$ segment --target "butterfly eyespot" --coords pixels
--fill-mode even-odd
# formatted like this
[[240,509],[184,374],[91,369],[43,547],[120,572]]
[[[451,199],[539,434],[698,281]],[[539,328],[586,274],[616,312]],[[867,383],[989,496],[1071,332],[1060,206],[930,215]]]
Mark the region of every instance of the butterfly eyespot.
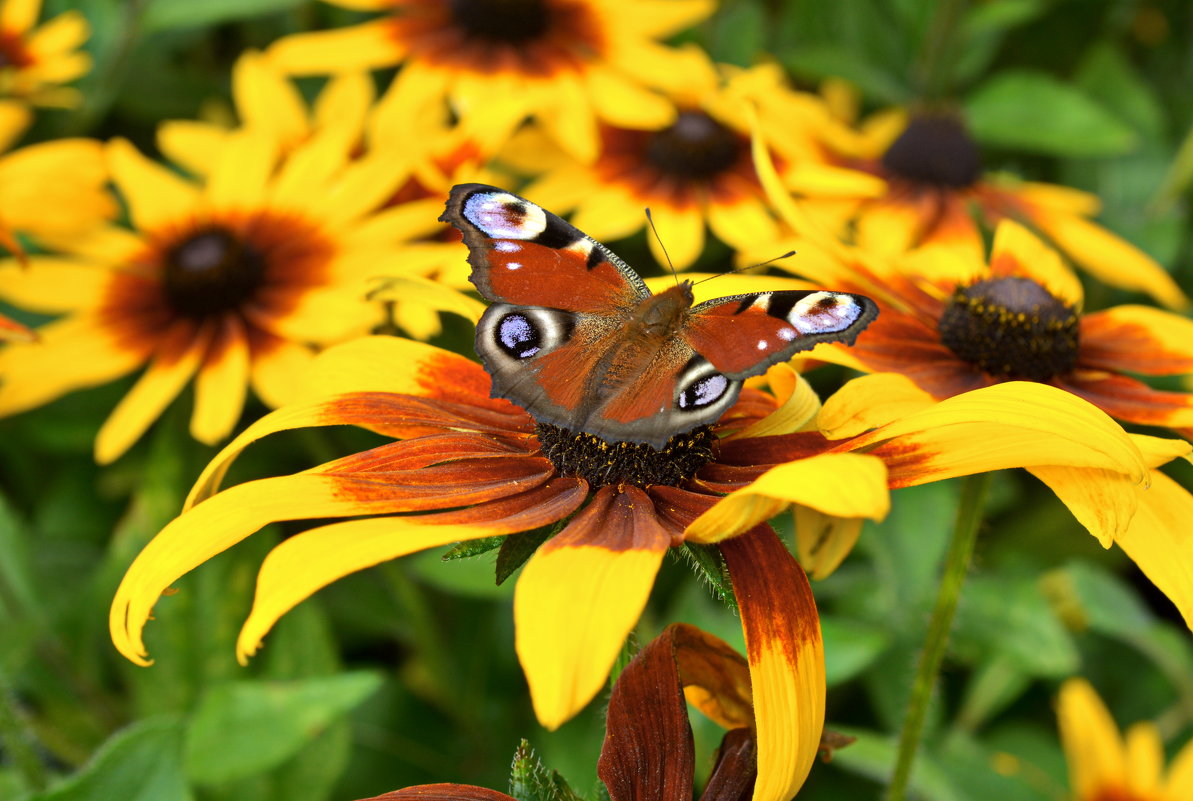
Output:
[[532,321],[524,314],[512,313],[504,316],[499,320],[495,329],[495,337],[497,346],[508,355],[517,359],[529,358],[540,351],[542,343],[542,337],[541,333]]
[[502,192],[481,192],[473,195],[464,202],[463,216],[490,238],[529,240],[541,235],[548,226],[548,220],[543,209],[511,194]]
[[687,410],[700,409],[714,404],[723,396],[730,386],[729,380],[718,372],[700,378],[687,385],[679,394],[678,403],[679,408]]

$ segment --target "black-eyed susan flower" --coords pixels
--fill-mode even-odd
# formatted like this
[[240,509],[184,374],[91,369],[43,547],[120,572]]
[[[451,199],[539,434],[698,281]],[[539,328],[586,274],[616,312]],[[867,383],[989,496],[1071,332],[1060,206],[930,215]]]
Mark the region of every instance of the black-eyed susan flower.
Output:
[[[1140,249],[1091,220],[1100,210],[1100,200],[1092,194],[1059,185],[1026,181],[1009,174],[986,172],[979,147],[958,116],[943,112],[906,113],[896,109],[878,114],[856,130],[837,125],[822,125],[823,156],[820,164],[812,162],[805,171],[783,175],[789,190],[801,199],[807,212],[838,235],[871,252],[890,256],[923,246],[945,246],[972,258],[981,258],[984,248],[983,231],[991,231],[1004,219],[1015,220],[1037,231],[1085,270],[1107,284],[1146,293],[1170,308],[1187,308],[1189,300],[1161,265]],[[775,92],[770,95],[768,110],[794,104],[789,116],[803,110],[808,96]]]
[[200,441],[212,443],[227,435],[238,420],[249,385],[267,404],[276,405],[291,397],[315,347],[367,331],[377,314],[365,300],[369,278],[385,272],[397,257],[387,238],[370,229],[373,214],[407,175],[402,157],[390,153],[354,160],[342,138],[316,137],[282,157],[274,139],[245,130],[230,138],[204,182],[195,183],[146,158],[124,140],[111,143],[108,152],[112,178],[129,208],[132,229],[108,224],[84,236],[46,238],[66,256],[33,257],[28,271],[7,271],[0,279],[0,293],[18,305],[63,317],[38,329],[38,342],[7,347],[0,354],[0,413],[10,414],[46,403],[72,390],[102,383],[145,366],[145,371],[101,427],[95,445],[96,459],[107,463],[124,452],[193,378],[196,392],[190,431]]
[[[565,523],[526,563],[515,592],[516,645],[539,719],[552,728],[570,717],[600,689],[626,635],[638,620],[665,552],[685,542],[717,545],[738,591],[756,697],[796,697],[789,652],[771,627],[782,626],[793,603],[776,571],[799,571],[765,520],[792,503],[835,519],[880,519],[887,510],[887,477],[909,484],[1019,465],[1071,465],[1140,480],[1146,469],[1140,451],[1107,416],[1068,393],[1041,385],[1022,395],[991,387],[850,440],[833,442],[815,432],[799,433],[820,407],[808,385],[781,366],[775,395],[749,388],[717,425],[676,436],[663,452],[538,425],[520,408],[490,397],[489,376],[479,365],[460,356],[409,340],[373,337],[338,345],[320,355],[308,385],[323,394],[275,411],[248,428],[211,463],[194,488],[185,511],[153,539],[129,569],[114,599],[110,620],[113,642],[127,658],[145,665],[144,627],[162,592],[184,574],[272,521],[363,516],[314,528],[285,540],[262,563],[254,605],[238,639],[241,660],[255,653],[265,634],[284,613],[322,587],[349,573],[426,548]],[[247,445],[277,430],[336,424],[360,425],[399,440],[295,474],[253,481],[216,491],[231,461]],[[1005,446],[991,452],[977,434],[998,435]]]
[[538,118],[562,145],[582,158],[591,158],[597,151],[597,119],[632,125],[659,125],[675,117],[668,103],[647,87],[671,80],[683,63],[674,51],[658,41],[706,17],[714,7],[712,0],[646,0],[636,3],[632,15],[617,0],[475,0],[447,3],[436,0],[328,0],[347,7],[384,12],[384,16],[350,28],[286,36],[269,49],[270,58],[293,74],[324,74],[347,70],[403,65],[387,97],[416,118],[429,112],[437,115],[446,99],[467,130],[492,153],[528,115]]
[[555,212],[572,212],[572,223],[600,241],[611,241],[629,236],[647,225],[643,208],[649,208],[660,236],[646,239],[658,263],[686,269],[704,252],[707,226],[718,239],[738,250],[774,239],[778,231],[754,166],[747,118],[741,100],[753,94],[759,73],[770,74],[767,66],[722,76],[715,65],[699,51],[686,52],[687,65],[666,92],[679,112],[674,121],[649,127],[601,125],[599,156],[589,164],[551,148],[531,131],[516,139],[503,155],[516,166],[540,175],[524,192]]
[[42,5],[41,0],[4,0],[0,5],[0,97],[47,106],[76,106],[80,98],[77,90],[62,86],[86,73],[91,67],[91,57],[78,49],[89,36],[89,27],[80,10],[70,10],[37,27]]
[[[697,761],[687,707],[689,701],[727,730],[705,789],[701,801],[726,801],[751,797],[753,801],[788,801],[801,787],[819,747],[824,698],[807,697],[791,709],[775,710],[769,699],[752,692],[747,661],[719,639],[687,624],[673,624],[637,654],[620,674],[611,691],[606,723],[606,734],[597,769],[612,801],[690,801],[693,797],[693,773]],[[404,788],[365,801],[514,801],[510,796],[480,787],[447,783]],[[788,645],[794,650],[820,650],[819,625],[809,591],[799,590],[800,604],[787,611],[792,635],[804,624],[816,630],[812,642],[804,635],[793,636]]]
[[1149,722],[1136,723],[1122,735],[1107,707],[1090,684],[1083,679],[1069,679],[1062,685],[1058,700],[1058,720],[1062,744],[1068,766],[1073,801],[1176,801],[1193,797],[1193,744],[1187,744],[1179,750],[1166,771],[1163,743],[1156,726]]

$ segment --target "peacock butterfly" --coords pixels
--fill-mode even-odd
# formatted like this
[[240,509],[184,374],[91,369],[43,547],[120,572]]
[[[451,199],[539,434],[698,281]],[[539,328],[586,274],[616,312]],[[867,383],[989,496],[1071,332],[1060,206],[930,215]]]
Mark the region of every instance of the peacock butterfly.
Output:
[[475,347],[492,379],[492,393],[524,407],[537,421],[615,441],[644,442],[661,451],[672,436],[715,421],[734,403],[746,378],[821,342],[851,342],[879,314],[875,302],[861,295],[826,291],[771,291],[718,298],[695,305],[690,280],[653,295],[635,271],[605,247],[551,212],[502,189],[478,183],[453,186],[441,220],[459,228],[469,249],[470,280],[491,304],[477,324]]

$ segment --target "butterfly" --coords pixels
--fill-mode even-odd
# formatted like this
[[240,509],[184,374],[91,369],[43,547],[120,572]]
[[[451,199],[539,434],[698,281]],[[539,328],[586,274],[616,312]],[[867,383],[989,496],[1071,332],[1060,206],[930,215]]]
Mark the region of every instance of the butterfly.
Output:
[[492,380],[492,396],[506,398],[527,410],[539,422],[594,435],[604,440],[646,443],[661,451],[671,437],[717,420],[736,401],[744,379],[821,342],[852,342],[879,313],[875,302],[861,295],[827,291],[770,291],[718,298],[695,305],[690,280],[653,295],[637,273],[607,248],[546,209],[497,187],[474,183],[453,186],[441,220],[459,229],[469,250],[470,280],[490,305],[477,323],[475,348]]

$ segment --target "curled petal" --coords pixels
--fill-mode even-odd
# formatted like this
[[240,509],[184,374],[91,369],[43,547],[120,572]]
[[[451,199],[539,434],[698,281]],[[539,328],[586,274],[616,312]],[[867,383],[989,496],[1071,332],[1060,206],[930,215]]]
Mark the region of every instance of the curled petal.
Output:
[[516,801],[512,797],[494,790],[468,785],[443,783],[408,787],[359,801]]
[[1174,480],[1159,472],[1153,472],[1150,488],[1137,488],[1139,507],[1128,528],[1116,538],[1116,542],[1156,587],[1170,599],[1181,613],[1187,625],[1193,628],[1193,533],[1188,522],[1193,519],[1193,496]]

